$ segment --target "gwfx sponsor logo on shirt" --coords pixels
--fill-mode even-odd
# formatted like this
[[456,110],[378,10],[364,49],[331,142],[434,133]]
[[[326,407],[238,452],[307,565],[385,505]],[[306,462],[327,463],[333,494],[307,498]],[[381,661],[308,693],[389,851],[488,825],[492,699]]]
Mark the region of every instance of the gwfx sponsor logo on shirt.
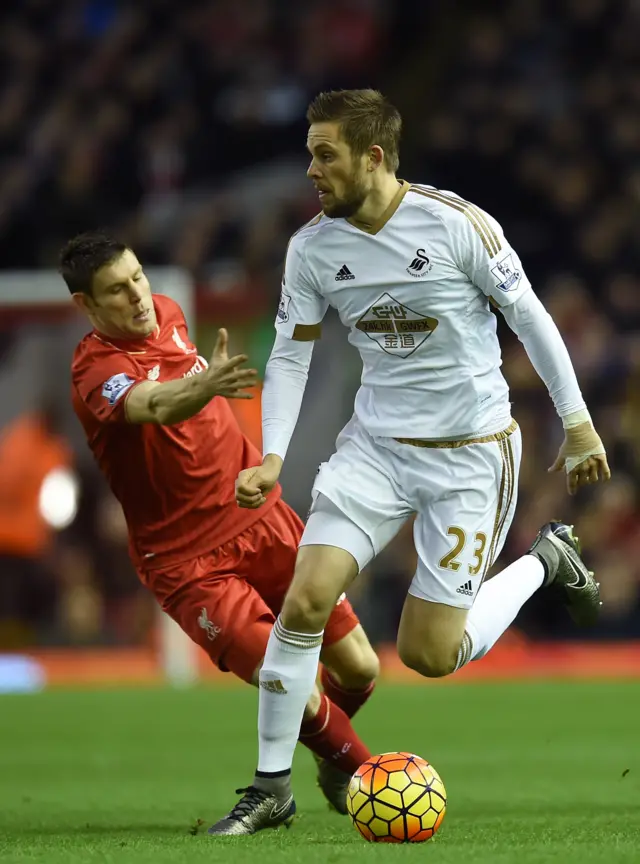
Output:
[[398,301],[386,292],[367,311],[358,321],[355,327],[377,343],[386,353],[404,358],[408,357],[428,338],[438,325],[438,320],[413,310]]

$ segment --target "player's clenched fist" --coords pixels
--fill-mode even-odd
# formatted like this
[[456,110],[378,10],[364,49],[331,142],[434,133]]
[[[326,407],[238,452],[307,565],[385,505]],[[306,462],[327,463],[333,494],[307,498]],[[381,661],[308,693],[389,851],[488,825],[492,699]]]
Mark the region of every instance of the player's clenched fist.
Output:
[[590,421],[565,429],[565,438],[555,462],[548,470],[552,472],[560,471],[564,469],[567,475],[567,487],[569,494],[574,495],[579,487],[600,481],[608,481],[611,476],[604,445]]
[[266,503],[266,496],[274,487],[278,480],[282,465],[282,459],[274,454],[268,454],[265,458],[262,465],[243,470],[239,474],[235,484],[237,505],[241,507],[251,509],[256,509]]
[[228,334],[226,329],[220,329],[208,369],[206,373],[213,385],[216,394],[227,398],[248,399],[253,398],[252,394],[245,390],[255,385],[257,380],[257,371],[253,369],[246,369],[240,368],[248,359],[247,355],[241,354],[228,359]]

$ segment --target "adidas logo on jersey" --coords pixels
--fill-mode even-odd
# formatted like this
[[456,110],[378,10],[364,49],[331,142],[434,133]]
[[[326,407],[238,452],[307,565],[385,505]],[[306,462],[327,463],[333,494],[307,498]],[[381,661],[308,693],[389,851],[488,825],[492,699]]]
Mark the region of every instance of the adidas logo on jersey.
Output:
[[346,265],[343,265],[337,273],[335,277],[335,281],[343,281],[356,279],[354,275],[349,269]]
[[468,596],[473,596],[473,588],[471,579],[455,590],[459,593]]
[[425,275],[433,268],[429,258],[427,257],[424,249],[416,249],[416,255],[410,264],[406,269],[409,274],[410,275],[417,278]]

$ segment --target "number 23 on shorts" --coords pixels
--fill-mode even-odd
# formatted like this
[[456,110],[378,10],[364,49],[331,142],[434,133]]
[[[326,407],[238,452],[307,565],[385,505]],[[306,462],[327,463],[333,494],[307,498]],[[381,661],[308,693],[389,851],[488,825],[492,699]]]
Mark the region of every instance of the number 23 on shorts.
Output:
[[[439,561],[439,567],[453,571],[458,571],[461,566],[460,560],[458,560],[464,549],[467,541],[466,533],[461,527],[451,526],[447,530],[447,535],[456,539],[453,546]],[[474,576],[478,575],[482,568],[487,538],[485,532],[476,532],[474,539],[475,543],[474,552],[474,563],[470,564],[468,569],[469,575]]]

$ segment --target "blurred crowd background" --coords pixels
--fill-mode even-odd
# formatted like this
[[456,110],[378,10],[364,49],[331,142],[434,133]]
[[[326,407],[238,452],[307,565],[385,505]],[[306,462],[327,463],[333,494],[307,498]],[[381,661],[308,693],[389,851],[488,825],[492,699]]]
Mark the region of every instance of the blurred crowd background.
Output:
[[[518,513],[499,566],[525,552],[540,524],[554,517],[575,523],[589,561],[600,574],[605,605],[601,624],[588,638],[640,637],[640,219],[640,59],[640,3],[634,0],[520,0],[516,3],[374,0],[141,0],[4,0],[0,16],[0,647],[143,643],[148,637],[154,606],[129,566],[123,517],[92,463],[69,404],[69,356],[86,325],[73,316],[4,306],[16,271],[55,268],[59,246],[74,233],[103,225],[125,238],[146,265],[183,267],[195,285],[198,344],[206,356],[218,325],[230,327],[233,346],[246,348],[262,369],[269,352],[285,247],[290,234],[317,211],[317,201],[305,176],[306,103],[321,89],[372,86],[381,89],[402,109],[405,125],[399,176],[457,192],[497,217],[567,342],[595,422],[606,444],[615,477],[609,484],[567,497],[562,476],[547,474],[563,435],[549,398],[518,343],[501,321],[505,368],[525,446]],[[317,345],[301,419],[282,479],[287,499],[304,517],[316,465],[331,452],[336,433],[349,416],[361,369],[339,323],[330,316],[324,339]],[[390,546],[358,581],[352,596],[374,643],[393,640],[414,557],[410,529]],[[518,626],[534,638],[568,639],[581,635],[542,593],[518,619]],[[257,410],[245,403],[241,421],[251,436],[260,435]],[[69,503],[68,471],[78,483],[79,507]]]

